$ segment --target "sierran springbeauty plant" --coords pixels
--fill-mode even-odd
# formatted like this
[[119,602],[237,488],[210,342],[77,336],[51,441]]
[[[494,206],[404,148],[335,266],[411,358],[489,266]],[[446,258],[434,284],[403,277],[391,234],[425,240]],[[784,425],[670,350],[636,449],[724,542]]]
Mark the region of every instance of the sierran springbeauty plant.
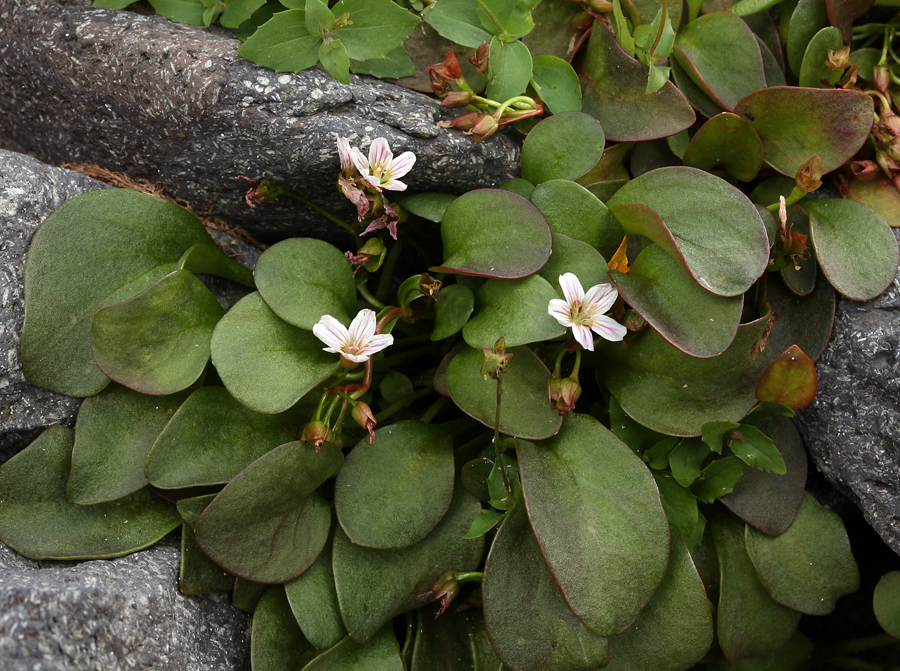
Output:
[[[854,300],[871,300],[891,284],[898,266],[893,193],[894,20],[825,28],[828,13],[780,5],[789,40],[784,48],[768,15],[742,19],[766,4],[745,0],[728,12],[666,4],[438,0],[421,13],[431,27],[469,49],[481,86],[452,53],[428,68],[428,84],[449,108],[468,107],[451,124],[486,142],[505,124],[524,132],[519,179],[459,195],[416,192],[416,156],[382,139],[335,138],[334,179],[357,215],[347,222],[284,186],[255,179],[246,202],[264,212],[267,200],[287,195],[345,231],[345,247],[307,238],[282,240],[265,251],[252,274],[219,251],[192,213],[148,196],[112,188],[79,196],[52,213],[34,236],[25,269],[26,315],[21,348],[22,370],[35,385],[84,400],[74,429],[55,425],[0,469],[0,540],[26,556],[43,559],[110,558],[147,547],[177,528],[182,533],[181,591],[190,594],[233,590],[235,603],[253,613],[253,669],[412,669],[454,668],[529,671],[727,669],[804,668],[814,644],[797,628],[802,614],[827,615],[860,581],[843,522],[805,491],[807,456],[790,416],[816,395],[815,361],[830,337],[836,292]],[[360,2],[306,2],[271,15],[241,48],[246,55],[273,53],[265,37],[293,29],[304,48],[282,53],[298,70],[320,61],[337,77],[344,46],[351,68],[386,57],[387,36],[368,51],[359,31],[376,21]],[[225,313],[195,273],[216,274],[244,284],[252,291]],[[529,52],[531,29],[582,49],[575,62]],[[896,632],[893,574],[875,590],[875,610],[886,632]],[[842,28],[869,46],[840,55]],[[810,197],[829,179],[848,197]]]

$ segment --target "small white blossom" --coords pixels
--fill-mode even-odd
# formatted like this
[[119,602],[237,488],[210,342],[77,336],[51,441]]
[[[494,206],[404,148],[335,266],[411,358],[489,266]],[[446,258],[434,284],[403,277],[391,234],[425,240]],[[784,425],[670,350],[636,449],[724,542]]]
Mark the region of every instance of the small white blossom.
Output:
[[330,347],[323,348],[325,352],[338,353],[348,360],[358,363],[365,362],[369,357],[391,345],[393,341],[393,336],[389,334],[375,334],[376,324],[376,313],[369,309],[363,309],[356,315],[348,329],[332,316],[324,315],[317,324],[313,326],[313,334]]
[[339,137],[337,143],[342,172],[346,173],[354,167],[352,160],[352,154],[354,149],[350,144],[348,139],[343,137]]
[[380,191],[384,189],[402,191],[408,186],[398,180],[410,171],[416,160],[415,153],[407,151],[395,158],[385,138],[376,138],[371,144],[367,159],[358,148],[350,148],[352,161],[366,184]]
[[604,315],[613,305],[618,295],[616,289],[610,284],[600,284],[590,288],[586,294],[578,278],[573,273],[565,273],[558,278],[566,300],[552,299],[549,304],[548,311],[561,325],[572,328],[574,337],[586,351],[594,351],[592,332],[610,341],[621,341],[627,332],[626,328],[611,318]]

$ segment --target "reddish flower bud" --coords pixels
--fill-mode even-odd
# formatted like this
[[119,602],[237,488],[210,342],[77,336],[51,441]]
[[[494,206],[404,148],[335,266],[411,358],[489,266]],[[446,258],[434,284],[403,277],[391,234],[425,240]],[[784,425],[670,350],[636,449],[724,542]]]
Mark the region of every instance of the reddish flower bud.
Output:
[[876,154],[876,161],[878,164],[889,178],[893,178],[894,174],[900,171],[900,166],[898,166],[897,162],[890,157],[883,151],[878,151]]
[[575,404],[580,397],[582,389],[578,381],[570,377],[561,379],[558,377],[551,377],[548,381],[548,399],[551,409],[557,409],[559,416],[565,416],[574,408]]
[[441,607],[436,614],[437,617],[443,614],[458,594],[460,589],[459,584],[456,578],[456,573],[452,571],[447,571],[431,586],[430,592],[434,600],[440,600]]
[[499,122],[493,116],[485,114],[475,123],[470,132],[473,136],[476,143],[491,136],[499,129]]
[[370,436],[370,443],[374,442],[374,428],[377,422],[369,406],[365,402],[359,401],[352,409],[351,413],[353,418],[360,426],[368,431]]
[[900,136],[891,139],[886,148],[886,151],[889,157],[895,161],[900,161]]
[[430,83],[433,93],[438,97],[443,98],[452,92],[448,82],[433,69],[440,66],[440,63],[436,66],[430,66],[426,67],[426,71],[429,75],[430,79]]
[[887,91],[891,80],[889,67],[885,64],[883,65],[875,65],[873,72],[873,82],[874,86],[879,92],[884,93]]
[[482,115],[483,113],[476,111],[471,111],[462,114],[454,118],[450,123],[451,125],[460,130],[467,131],[471,130]]
[[455,108],[464,107],[470,103],[473,97],[472,94],[466,91],[454,91],[445,96],[441,104],[442,107],[447,108]]
[[488,71],[489,59],[489,47],[487,42],[483,41],[481,45],[477,48],[476,53],[468,58],[469,62],[475,67],[478,72],[483,74]]
[[852,161],[850,165],[851,170],[855,176],[863,180],[869,180],[875,177],[877,172],[878,167],[876,163],[870,160]]
[[889,109],[882,117],[881,122],[887,132],[894,136],[900,136],[900,117]]
[[300,438],[303,441],[313,446],[315,452],[319,452],[322,446],[330,437],[330,432],[327,426],[322,421],[314,420],[305,425],[301,431]]

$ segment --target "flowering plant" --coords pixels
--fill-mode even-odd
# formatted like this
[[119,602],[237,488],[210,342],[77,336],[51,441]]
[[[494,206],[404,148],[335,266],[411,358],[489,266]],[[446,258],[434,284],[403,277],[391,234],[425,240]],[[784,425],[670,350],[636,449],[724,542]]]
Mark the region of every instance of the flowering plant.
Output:
[[[491,38],[472,45],[471,65],[491,80],[477,93],[453,53],[428,69],[429,84],[447,107],[469,107],[450,124],[486,141],[505,124],[522,130],[521,178],[463,194],[415,193],[415,156],[378,137],[359,146],[335,137],[335,185],[356,208],[349,224],[278,184],[255,182],[247,201],[263,210],[267,199],[291,195],[340,227],[344,247],[306,238],[283,240],[265,250],[252,273],[216,248],[193,215],[174,205],[128,191],[102,190],[74,198],[47,219],[34,237],[25,270],[27,314],[20,346],[24,373],[38,387],[85,398],[74,429],[55,425],[0,469],[0,539],[26,556],[55,559],[112,557],[146,547],[178,527],[182,535],[181,589],[188,594],[233,590],[235,603],[253,612],[254,669],[439,668],[458,658],[460,668],[525,670],[743,668],[802,668],[812,643],[798,630],[801,614],[825,615],[860,578],[841,520],[804,491],[807,459],[790,417],[816,394],[815,361],[829,339],[836,292],[855,300],[873,299],[892,282],[898,267],[898,246],[885,218],[854,198],[810,198],[831,172],[846,195],[878,169],[891,176],[891,74],[872,69],[873,90],[854,90],[849,56],[833,53],[800,69],[804,84],[815,75],[842,88],[769,86],[787,75],[777,56],[763,57],[772,29],[757,38],[739,15],[765,3],[743,0],[732,13],[689,10],[688,22],[619,1],[568,4],[582,19],[574,33],[585,50],[578,75],[567,61],[528,54],[534,2],[438,1],[424,11],[434,29],[454,25],[469,43],[477,20]],[[378,25],[358,1],[309,2],[276,14],[242,48],[253,55],[267,33],[293,24],[305,47],[290,57],[324,64],[333,75],[385,55],[387,37],[367,52],[359,31]],[[747,91],[713,66],[724,47],[706,41],[706,27],[758,56],[738,78]],[[792,18],[787,60],[825,52],[834,39]],[[247,286],[247,294],[226,311],[196,274],[220,275]],[[877,607],[892,634],[898,607],[882,596]],[[868,140],[876,157],[843,167]],[[817,108],[819,117],[794,120],[798,103]]]

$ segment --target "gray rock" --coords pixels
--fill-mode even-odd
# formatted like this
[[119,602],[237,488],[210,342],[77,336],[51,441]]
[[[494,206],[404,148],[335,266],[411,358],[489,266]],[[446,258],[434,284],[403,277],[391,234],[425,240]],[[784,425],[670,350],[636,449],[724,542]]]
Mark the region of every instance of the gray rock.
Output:
[[179,552],[177,542],[166,540],[151,549],[121,558],[76,564],[72,562],[39,562],[22,558],[0,542],[0,666],[5,671],[108,671],[140,669],[147,671],[225,671],[249,669],[249,616],[231,607],[225,594],[191,598],[178,593]]
[[[900,274],[889,289],[876,299],[861,304],[842,298],[838,300],[833,333],[828,347],[817,363],[820,390],[812,404],[797,413],[797,422],[815,464],[837,488],[859,506],[869,523],[895,552],[900,553],[900,393]],[[895,236],[900,240],[900,230],[894,229]]]
[[518,142],[502,134],[476,145],[460,131],[435,126],[445,112],[429,97],[373,78],[352,76],[350,86],[337,82],[318,69],[285,75],[255,66],[237,54],[238,40],[220,33],[130,12],[59,4],[56,0],[0,0],[0,146],[32,154],[49,163],[95,163],[130,175],[163,182],[170,194],[243,227],[267,242],[298,234],[335,240],[344,234],[311,210],[286,198],[251,210],[244,202],[247,185],[236,177],[271,178],[348,220],[355,210],[335,189],[339,163],[335,140],[341,135],[365,149],[375,137],[387,137],[395,152],[412,150],[418,161],[406,180],[411,190],[460,192],[504,182],[518,171]]

